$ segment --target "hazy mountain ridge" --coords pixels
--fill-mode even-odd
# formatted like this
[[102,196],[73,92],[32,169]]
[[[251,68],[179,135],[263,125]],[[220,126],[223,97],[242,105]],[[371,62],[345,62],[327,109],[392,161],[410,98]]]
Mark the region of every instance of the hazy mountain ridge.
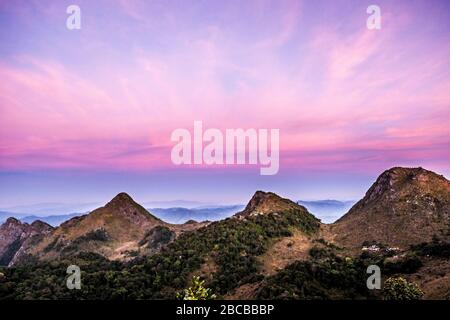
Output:
[[16,217],[20,216],[21,217],[30,216],[32,215],[40,217],[45,216],[52,216],[78,212],[88,212],[96,208],[101,205],[98,203],[37,203],[35,204],[24,205],[16,206],[12,206],[1,208],[0,210],[5,212],[12,213]]
[[333,223],[344,215],[354,205],[356,201],[349,201],[327,200],[314,200],[310,201],[298,200],[297,203],[305,207],[313,214],[321,219],[325,223]]
[[86,214],[88,213],[74,213],[70,214],[56,215],[45,216],[39,217],[41,216],[35,216],[33,215],[20,218],[20,221],[28,223],[32,223],[35,221],[39,220],[49,224],[50,225],[54,227],[56,227],[69,220],[73,218],[81,216]]
[[243,205],[226,205],[222,206],[219,206],[187,208],[182,207],[160,208],[149,208],[148,210],[163,220],[167,222],[177,224],[184,223],[190,220],[201,221],[216,221],[224,219],[229,217],[244,207]]
[[4,223],[9,218],[21,219],[21,218],[26,216],[26,214],[15,213],[13,212],[0,211],[0,223]]

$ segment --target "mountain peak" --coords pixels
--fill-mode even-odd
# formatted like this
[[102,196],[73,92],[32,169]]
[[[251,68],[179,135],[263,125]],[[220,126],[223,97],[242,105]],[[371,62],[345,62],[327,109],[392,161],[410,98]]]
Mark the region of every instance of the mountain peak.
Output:
[[296,209],[303,208],[301,209],[306,210],[305,208],[288,199],[283,198],[272,192],[256,191],[244,210],[236,214],[236,216],[247,216],[252,215],[267,214],[277,212],[281,212],[292,209]]
[[144,208],[136,202],[125,192],[122,192],[118,194],[103,207],[92,211],[95,216],[110,215],[118,217],[118,216],[125,217],[135,223],[141,224],[147,221],[162,222],[150,213]]
[[391,185],[404,179],[410,179],[414,180],[415,179],[433,176],[434,177],[443,177],[431,171],[425,169],[421,167],[415,167],[411,168],[405,167],[393,167],[383,172],[379,177],[379,181],[389,181]]
[[433,193],[433,190],[440,190],[445,189],[449,190],[449,181],[444,177],[421,167],[414,168],[394,167],[383,172],[377,179],[367,192],[363,200],[364,205],[381,199],[385,197],[394,198],[398,197],[404,191],[408,191],[409,194],[412,189],[421,193]]
[[[128,194],[123,192],[118,194],[104,206],[96,209],[85,215],[73,218],[56,228],[42,241],[31,249],[30,254],[39,259],[45,260],[75,252],[96,252],[112,260],[119,259],[127,259],[130,251],[136,251],[140,249],[139,242],[144,236],[147,231],[157,226],[166,226],[167,224],[159,219],[150,214],[147,210],[134,201]],[[37,222],[35,226],[45,228],[44,222]]]
[[39,231],[40,232],[49,231],[54,229],[51,225],[47,224],[47,223],[40,220],[35,220],[35,221],[31,223],[31,227],[35,230]]
[[124,192],[122,192],[118,194],[104,206],[106,207],[117,206],[121,206],[125,205],[134,204],[136,203],[132,198],[131,196]]
[[22,225],[22,222],[21,222],[17,219],[13,217],[9,217],[5,222],[5,225],[9,226],[16,225]]

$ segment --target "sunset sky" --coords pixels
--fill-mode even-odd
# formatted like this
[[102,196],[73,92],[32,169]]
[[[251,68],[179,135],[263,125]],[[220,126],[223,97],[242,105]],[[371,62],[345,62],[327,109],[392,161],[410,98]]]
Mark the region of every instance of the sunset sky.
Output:
[[[128,192],[138,201],[185,199],[221,203],[244,203],[258,189],[276,192],[293,199],[359,199],[381,171],[394,166],[422,166],[450,178],[450,2],[445,0],[337,1],[255,1],[181,1],[96,0],[92,1],[0,0],[0,208],[40,202],[104,202],[122,190]],[[177,167],[170,162],[171,132],[178,128],[192,129],[194,120],[202,120],[205,128],[280,128],[280,172],[274,176],[259,176],[259,166]],[[366,9],[371,3],[381,7],[382,30],[368,30]],[[66,7],[76,3],[81,9],[81,30],[68,30]]]

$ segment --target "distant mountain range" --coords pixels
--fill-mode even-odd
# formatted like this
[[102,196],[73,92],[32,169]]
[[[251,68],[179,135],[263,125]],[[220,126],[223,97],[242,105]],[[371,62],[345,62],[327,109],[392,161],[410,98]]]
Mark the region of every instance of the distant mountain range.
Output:
[[0,211],[0,223],[4,223],[9,217],[12,217],[20,219],[20,217],[24,217],[26,215],[12,212]]
[[74,217],[80,216],[89,212],[81,213],[77,213],[63,214],[43,216],[31,215],[23,213],[11,212],[0,211],[0,223],[4,223],[8,218],[12,217],[26,223],[32,224],[31,223],[38,220],[46,223],[54,227],[58,226],[62,223]]
[[0,223],[4,223],[8,217],[13,217],[23,222],[32,223],[33,221],[40,220],[55,227],[60,225],[63,222],[77,216],[85,214],[99,206],[99,203],[85,203],[77,204],[55,203],[38,203],[28,205],[9,207],[0,209]]
[[[2,269],[3,276],[0,280],[0,293],[11,298],[26,298],[143,299],[174,299],[177,292],[190,285],[192,275],[199,275],[220,298],[237,299],[380,299],[382,292],[366,290],[366,266],[376,264],[383,270],[383,281],[392,276],[401,276],[418,284],[423,290],[426,298],[450,299],[450,183],[445,177],[421,168],[404,168],[396,167],[383,172],[365,194],[343,217],[330,224],[323,223],[308,210],[336,210],[350,204],[334,201],[294,202],[270,192],[257,191],[246,206],[224,206],[212,208],[161,208],[157,218],[153,208],[149,212],[125,193],[120,193],[104,206],[54,227],[42,221],[27,223],[10,217],[0,228],[0,263],[10,267]],[[83,265],[84,275],[91,282],[73,297],[62,286],[65,277],[64,268],[73,263]],[[222,214],[227,218],[213,222],[196,222],[192,218],[220,217]],[[160,218],[165,215],[183,223],[171,223]],[[51,278],[51,282],[41,281],[42,277]],[[34,283],[33,289],[28,288],[25,283]]]
[[32,215],[39,216],[49,216],[60,215],[77,212],[87,212],[92,210],[96,208],[102,204],[100,203],[38,203],[36,204],[25,205],[9,207],[0,209],[1,211],[6,212],[14,213],[18,216],[28,216]]
[[306,201],[299,200],[297,203],[305,207],[312,213],[316,216],[320,218],[324,223],[330,223],[334,222],[345,214],[352,206],[357,201],[348,201],[328,200]]
[[[224,219],[243,209],[244,205],[240,204],[232,205],[208,205],[197,202],[192,202],[180,200],[179,201],[151,202],[151,204],[160,204],[164,206],[160,207],[147,207],[147,210],[151,212],[164,221],[175,224],[183,223],[190,220],[201,221],[216,221]],[[320,200],[314,201],[300,201],[296,202],[306,207],[309,211],[317,216],[325,223],[330,223],[335,221],[348,211],[354,203],[354,201]],[[7,218],[13,217],[23,222],[32,223],[33,221],[40,220],[49,224],[55,227],[68,220],[74,217],[80,216],[89,212],[78,212],[67,214],[41,215],[44,210],[43,208],[34,213],[24,213],[0,211],[0,223],[5,222]],[[165,207],[165,206],[175,204],[183,204],[187,206]],[[28,206],[27,212],[32,210],[33,206]],[[192,206],[201,204],[201,206]]]
[[[64,222],[71,219],[75,217],[81,216],[83,213],[73,213],[71,214],[56,215],[44,216],[35,216],[33,215],[24,217],[19,219],[20,221],[31,224],[35,221],[39,220],[44,222],[54,227],[58,226]],[[84,214],[86,214],[89,212],[85,212]]]
[[170,200],[166,201],[148,201],[143,203],[142,205],[147,208],[160,208],[165,209],[172,208],[176,208],[180,207],[189,209],[194,208],[206,207],[215,206],[215,204],[204,202],[197,201],[183,200]]
[[227,218],[231,216],[238,211],[242,210],[244,207],[244,205],[230,205],[228,206],[215,206],[211,207],[189,208],[178,207],[170,208],[149,208],[148,210],[153,213],[160,218],[165,221],[176,224],[184,223],[190,220],[199,221],[216,221],[221,220]]

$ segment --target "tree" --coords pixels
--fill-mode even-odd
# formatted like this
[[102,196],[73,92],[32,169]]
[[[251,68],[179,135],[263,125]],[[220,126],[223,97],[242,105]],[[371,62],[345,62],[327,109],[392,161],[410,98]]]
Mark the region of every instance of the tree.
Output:
[[204,287],[204,280],[200,280],[200,277],[194,275],[193,280],[193,285],[182,292],[177,294],[177,298],[181,299],[182,300],[211,300],[216,298],[216,297],[213,293],[212,295],[211,289],[207,288]]
[[383,298],[386,300],[418,300],[422,298],[423,294],[422,290],[418,286],[417,284],[411,282],[407,282],[404,278],[400,277],[394,278],[391,277],[385,281],[383,291]]

